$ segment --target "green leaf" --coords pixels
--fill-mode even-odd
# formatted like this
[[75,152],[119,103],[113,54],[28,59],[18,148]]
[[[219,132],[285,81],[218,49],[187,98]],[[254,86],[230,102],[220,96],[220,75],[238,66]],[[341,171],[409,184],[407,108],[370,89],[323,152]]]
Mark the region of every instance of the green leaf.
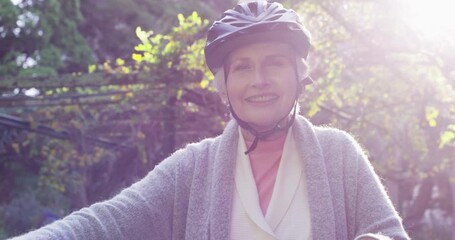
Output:
[[150,32],[146,33],[148,32],[142,30],[141,27],[137,27],[136,29],[136,33],[137,37],[141,40],[142,43],[147,43],[148,41],[148,37],[154,32]]
[[200,86],[203,90],[204,89],[209,85],[209,80],[205,79],[204,78],[201,82],[200,80]]
[[96,64],[91,64],[90,66],[89,64],[88,71],[90,73],[96,72],[95,71],[97,67]]
[[175,43],[172,41],[171,41],[166,44],[164,49],[163,52],[164,55],[168,55],[172,53],[173,51],[174,53],[175,47]]
[[452,141],[455,140],[455,132],[451,131],[446,131],[441,134],[439,148],[441,149],[446,145]]
[[185,18],[183,14],[179,13],[177,16],[179,23],[179,25],[183,25],[185,22]]
[[436,119],[439,115],[439,110],[434,107],[426,107],[425,110],[425,115],[426,119],[428,122],[429,126],[433,127],[437,126],[437,123]]
[[310,109],[308,113],[309,118],[310,117],[312,117],[317,114],[320,110],[320,108],[317,102],[311,102],[310,105]]
[[180,88],[177,92],[177,100],[181,100],[181,99],[183,95],[183,90],[181,89]]
[[123,59],[119,58],[117,58],[116,61],[117,66],[122,66],[126,63],[125,62]]
[[437,123],[435,119],[432,119],[428,120],[428,123],[430,127],[436,127],[437,125]]
[[132,59],[138,63],[140,63],[143,59],[141,54],[139,54],[133,53],[132,55]]

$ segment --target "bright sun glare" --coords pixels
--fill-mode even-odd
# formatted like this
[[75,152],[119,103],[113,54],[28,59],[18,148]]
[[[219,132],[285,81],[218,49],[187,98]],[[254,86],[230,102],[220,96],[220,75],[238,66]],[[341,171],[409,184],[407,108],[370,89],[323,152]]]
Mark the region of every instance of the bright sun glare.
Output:
[[443,38],[455,38],[455,0],[403,0],[403,7],[404,19],[410,28],[411,28],[429,40],[437,40]]

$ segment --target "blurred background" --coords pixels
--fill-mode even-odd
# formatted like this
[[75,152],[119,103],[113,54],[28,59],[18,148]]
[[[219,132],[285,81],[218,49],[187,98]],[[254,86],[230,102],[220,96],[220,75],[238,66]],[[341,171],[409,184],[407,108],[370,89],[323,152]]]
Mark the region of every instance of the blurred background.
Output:
[[[0,240],[44,225],[66,215],[72,211],[110,197],[142,177],[169,154],[188,143],[220,134],[230,117],[211,84],[212,77],[204,63],[203,50],[207,25],[236,2],[223,0],[104,0],[100,1],[78,0],[0,0]],[[292,0],[280,2],[297,10],[313,35],[313,47],[309,61],[314,84],[308,87],[301,100],[301,113],[316,124],[334,126],[352,133],[364,147],[386,186],[395,206],[403,218],[406,229],[414,239],[455,239],[455,23],[455,2],[451,0]]]

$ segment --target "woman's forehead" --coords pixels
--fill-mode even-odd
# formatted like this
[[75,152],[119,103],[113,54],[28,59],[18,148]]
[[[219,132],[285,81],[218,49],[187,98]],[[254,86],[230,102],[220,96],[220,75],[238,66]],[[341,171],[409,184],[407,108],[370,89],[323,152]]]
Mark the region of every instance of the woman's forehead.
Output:
[[246,45],[239,48],[230,53],[228,57],[229,62],[233,61],[237,59],[252,59],[258,57],[264,57],[272,55],[295,56],[291,46],[289,44],[277,42],[260,42]]

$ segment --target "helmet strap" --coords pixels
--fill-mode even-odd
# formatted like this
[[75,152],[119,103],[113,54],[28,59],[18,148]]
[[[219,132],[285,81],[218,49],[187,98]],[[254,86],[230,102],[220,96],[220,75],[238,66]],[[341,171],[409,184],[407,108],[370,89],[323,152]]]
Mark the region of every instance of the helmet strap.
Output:
[[292,125],[295,119],[297,112],[297,100],[294,101],[292,113],[290,120],[283,126],[280,123],[288,117],[289,115],[284,116],[283,118],[278,121],[272,129],[260,132],[253,128],[250,123],[244,121],[240,119],[233,109],[231,104],[229,104],[229,108],[234,119],[238,122],[239,126],[248,131],[254,136],[254,138],[253,142],[249,147],[245,153],[246,155],[253,151],[257,146],[259,140],[264,140],[271,136],[273,134],[281,131],[285,131],[289,129]]

